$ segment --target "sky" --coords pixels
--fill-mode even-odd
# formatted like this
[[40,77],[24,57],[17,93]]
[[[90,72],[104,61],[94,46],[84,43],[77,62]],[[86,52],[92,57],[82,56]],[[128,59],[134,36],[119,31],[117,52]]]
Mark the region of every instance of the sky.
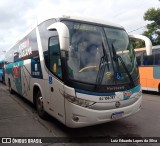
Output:
[[136,31],[132,32],[132,31],[149,23],[143,20],[143,16],[146,11],[150,8],[154,7],[156,8],[160,7],[160,2],[157,0],[136,0],[138,1],[132,0],[4,0],[0,2],[0,56],[0,60],[4,57],[4,52],[10,48],[15,42],[17,42],[19,37],[25,32],[35,23],[37,19],[40,19],[46,16],[56,15],[63,14],[75,14],[85,16],[89,16],[109,21],[122,25],[128,33],[131,32],[133,34],[141,34],[145,29],[145,27]]

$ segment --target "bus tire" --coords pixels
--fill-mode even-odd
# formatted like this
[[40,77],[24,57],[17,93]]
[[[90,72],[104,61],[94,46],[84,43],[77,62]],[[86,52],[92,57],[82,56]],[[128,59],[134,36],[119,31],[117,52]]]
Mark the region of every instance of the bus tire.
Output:
[[11,83],[9,79],[9,90],[10,94],[13,94],[14,92],[11,86]]
[[43,103],[43,99],[42,95],[40,91],[37,92],[36,101],[36,106],[37,112],[40,118],[41,116],[42,119],[46,119],[47,114],[46,113],[44,110]]

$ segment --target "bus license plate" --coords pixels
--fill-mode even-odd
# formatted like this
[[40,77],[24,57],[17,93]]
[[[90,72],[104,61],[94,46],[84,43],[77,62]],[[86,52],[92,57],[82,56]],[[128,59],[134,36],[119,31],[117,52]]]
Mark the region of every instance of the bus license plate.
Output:
[[122,117],[124,113],[123,111],[119,112],[116,112],[111,115],[111,119],[118,119]]

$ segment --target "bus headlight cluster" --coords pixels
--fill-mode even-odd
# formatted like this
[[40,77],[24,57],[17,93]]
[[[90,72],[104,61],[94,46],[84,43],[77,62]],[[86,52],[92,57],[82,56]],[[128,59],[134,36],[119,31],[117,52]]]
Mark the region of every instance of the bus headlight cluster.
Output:
[[72,103],[83,107],[88,107],[94,104],[95,102],[90,101],[78,98],[67,94],[65,94],[65,98]]

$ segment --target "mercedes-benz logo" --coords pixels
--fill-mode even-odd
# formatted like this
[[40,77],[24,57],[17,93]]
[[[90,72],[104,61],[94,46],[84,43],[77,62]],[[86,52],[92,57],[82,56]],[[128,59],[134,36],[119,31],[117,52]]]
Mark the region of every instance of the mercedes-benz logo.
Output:
[[115,107],[118,108],[120,107],[120,102],[118,100],[115,104]]

